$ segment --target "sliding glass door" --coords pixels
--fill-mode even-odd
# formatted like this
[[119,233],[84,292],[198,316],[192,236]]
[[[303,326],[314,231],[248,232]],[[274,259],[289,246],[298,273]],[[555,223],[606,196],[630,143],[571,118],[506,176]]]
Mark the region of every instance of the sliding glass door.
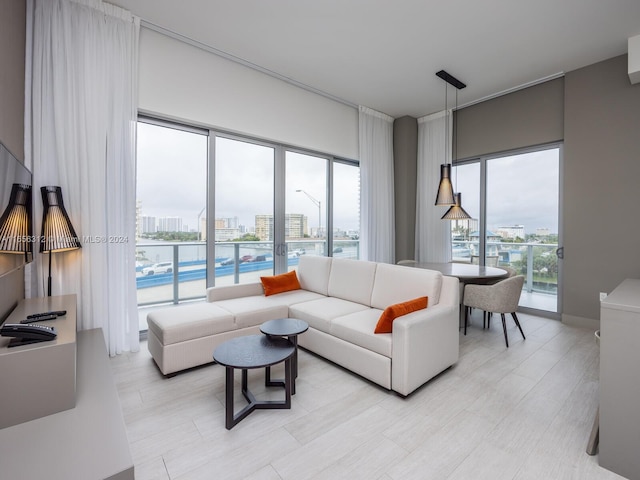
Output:
[[558,313],[558,287],[559,261],[556,253],[559,247],[559,184],[560,148],[556,147],[488,159],[486,165],[486,222],[487,228],[485,232],[486,249],[485,264],[509,265],[525,276],[524,290],[520,302],[521,306]]
[[[302,255],[334,255],[349,258],[359,258],[359,166],[357,162],[248,137],[141,116],[138,123],[137,175],[137,290],[139,307],[204,299],[207,287],[259,281],[259,277],[282,273],[296,268]],[[145,316],[142,312],[140,329],[146,329]]]
[[[359,218],[359,164],[278,145],[211,131],[212,153],[210,160],[215,172],[209,183],[213,186],[214,198],[209,207],[207,237],[215,240],[215,247],[209,246],[210,272],[215,270],[215,275],[209,274],[209,286],[259,281],[260,276],[282,273],[296,269],[301,255],[336,255],[358,258]],[[349,227],[348,231],[334,227],[334,214]],[[334,203],[334,184],[339,192],[340,203]]]
[[274,274],[274,207],[275,147],[215,135],[215,183],[214,188],[215,210],[209,222],[208,232],[213,235],[215,244],[215,263],[213,267],[215,274],[215,285],[220,285],[258,281],[260,276]]
[[328,188],[328,177],[329,159],[293,151],[286,151],[285,180],[285,240],[287,247],[287,271],[295,269],[300,255],[317,255],[326,256],[328,251],[327,232]]
[[454,261],[466,261],[488,266],[509,267],[525,277],[525,283],[520,302],[521,307],[557,314],[560,310],[561,242],[560,199],[561,145],[551,145],[499,155],[482,157],[460,163],[455,169],[459,191],[463,193],[463,205],[474,220],[452,222],[452,255]]
[[206,263],[205,230],[202,226],[207,197],[208,131],[170,124],[152,119],[146,119],[138,123],[137,140],[137,194],[136,271],[138,304],[142,306],[163,303],[170,303],[204,297],[206,289]]

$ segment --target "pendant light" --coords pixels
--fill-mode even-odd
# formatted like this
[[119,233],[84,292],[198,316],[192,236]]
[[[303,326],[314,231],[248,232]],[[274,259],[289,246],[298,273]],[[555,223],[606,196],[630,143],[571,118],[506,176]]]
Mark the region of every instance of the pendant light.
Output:
[[[473,218],[462,208],[461,193],[453,193],[453,204],[441,218],[445,220],[463,220]],[[455,134],[456,138],[455,147],[455,156],[457,161],[458,148],[457,147],[458,134],[457,127],[457,114],[458,94],[458,90],[467,86],[444,71],[440,71],[436,75],[443,79],[456,87],[455,107],[454,112],[456,112],[455,123]]]
[[[451,166],[448,162],[447,148],[449,139],[448,130],[449,123],[446,114],[448,106],[447,92],[448,88],[447,82],[445,85],[445,105],[444,109],[445,113],[445,163],[440,165],[440,180],[437,192],[435,203],[436,206],[451,206],[455,204],[453,186],[451,180]],[[435,75],[439,75],[442,72],[447,73],[442,70]]]
[[446,220],[463,220],[472,218],[464,209],[461,205],[461,193],[454,193],[455,204],[449,208],[445,214],[440,218]]

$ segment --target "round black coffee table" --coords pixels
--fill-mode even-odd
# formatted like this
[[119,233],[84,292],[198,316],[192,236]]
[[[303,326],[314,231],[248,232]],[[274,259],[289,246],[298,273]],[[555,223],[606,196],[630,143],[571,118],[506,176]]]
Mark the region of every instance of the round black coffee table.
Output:
[[[295,395],[295,381],[298,375],[298,363],[297,358],[298,354],[297,347],[297,336],[307,331],[309,327],[308,323],[302,320],[293,318],[283,318],[268,321],[263,323],[260,328],[261,332],[270,337],[287,337],[292,343],[295,349],[292,364],[292,395]],[[265,374],[265,385],[270,386],[284,385],[284,380],[271,380],[270,373],[270,367],[267,367]]]
[[[256,409],[289,409],[291,405],[292,381],[292,358],[295,351],[294,345],[286,338],[261,335],[251,335],[234,338],[219,345],[213,352],[213,359],[218,363],[226,367],[225,404],[226,417],[224,426],[229,430]],[[252,393],[247,388],[247,369],[268,367],[285,361],[285,379],[281,385],[285,387],[285,401],[258,401]],[[249,403],[238,413],[234,414],[234,368],[242,368],[242,394]]]

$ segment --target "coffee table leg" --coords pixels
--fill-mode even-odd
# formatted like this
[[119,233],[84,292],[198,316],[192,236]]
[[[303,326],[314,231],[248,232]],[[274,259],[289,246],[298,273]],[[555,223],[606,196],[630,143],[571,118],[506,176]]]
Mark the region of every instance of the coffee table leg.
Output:
[[298,358],[297,335],[288,338],[293,344],[294,348],[293,365],[293,377],[295,380],[298,376]]
[[285,404],[284,408],[290,409],[291,405],[291,395],[294,394],[295,385],[292,376],[293,367],[292,363],[293,361],[290,356],[285,362]]
[[[294,347],[294,353],[292,359],[291,373],[292,379],[291,390],[291,394],[295,395],[296,391],[295,386],[295,381],[298,375],[298,356],[297,339],[297,335],[293,335],[287,337],[292,343]],[[285,387],[286,379],[282,380],[271,380],[271,371],[270,367],[265,367],[265,386],[280,386]]]
[[292,364],[291,369],[292,367],[291,377],[292,375],[291,384],[291,394],[295,396],[295,382],[298,376],[298,354],[297,339],[297,335],[289,337],[289,340],[293,343],[294,347],[294,352],[292,360]]
[[278,383],[274,384],[271,380],[271,369],[268,365],[268,367],[265,367],[265,386],[276,386],[280,384]]
[[226,371],[225,400],[225,426],[228,431],[235,425],[234,418],[234,368],[226,366]]

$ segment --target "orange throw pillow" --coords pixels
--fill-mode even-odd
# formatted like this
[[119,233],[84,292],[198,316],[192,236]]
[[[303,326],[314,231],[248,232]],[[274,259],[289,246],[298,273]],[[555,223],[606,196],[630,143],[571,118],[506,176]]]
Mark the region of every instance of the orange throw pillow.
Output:
[[421,297],[408,301],[392,305],[386,308],[381,315],[377,323],[374,333],[392,333],[392,322],[398,317],[423,309],[427,308],[428,302],[428,297]]
[[292,271],[287,273],[268,277],[260,277],[261,282],[266,296],[272,295],[288,291],[300,289],[301,287],[297,277],[296,271]]

